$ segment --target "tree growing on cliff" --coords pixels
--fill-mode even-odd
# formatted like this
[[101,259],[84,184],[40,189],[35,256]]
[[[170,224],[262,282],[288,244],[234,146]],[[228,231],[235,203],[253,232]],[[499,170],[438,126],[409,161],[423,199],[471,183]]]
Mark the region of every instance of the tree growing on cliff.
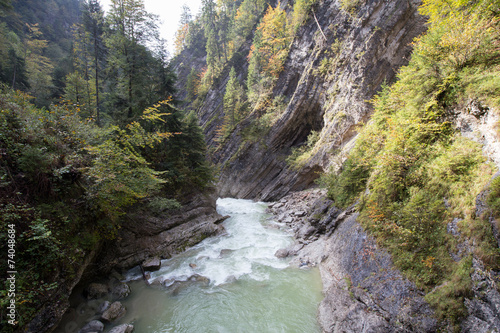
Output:
[[224,103],[224,111],[225,115],[223,128],[225,127],[224,134],[228,134],[245,115],[246,108],[245,93],[243,87],[239,82],[238,78],[237,78],[235,69],[236,68],[232,67],[229,76],[229,80],[226,86],[225,94],[223,99]]
[[191,10],[188,6],[184,4],[182,8],[182,11],[179,23],[179,27],[175,35],[175,42],[174,40],[175,52],[176,54],[180,53],[185,44],[189,31],[189,25],[192,20]]

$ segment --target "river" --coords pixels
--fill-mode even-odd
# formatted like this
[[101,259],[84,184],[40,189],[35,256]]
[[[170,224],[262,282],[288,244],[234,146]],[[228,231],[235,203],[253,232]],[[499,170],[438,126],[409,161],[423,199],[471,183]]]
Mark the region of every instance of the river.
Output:
[[[268,332],[299,333],[320,332],[316,317],[318,305],[322,298],[320,274],[316,268],[301,269],[289,266],[289,259],[278,259],[274,255],[277,250],[293,243],[292,233],[282,230],[284,226],[275,222],[265,212],[267,205],[246,200],[232,199],[218,199],[217,204],[218,213],[232,216],[223,223],[226,233],[207,239],[181,254],[162,262],[162,269],[151,274],[150,287],[138,279],[141,274],[138,268],[131,270],[125,275],[133,292],[122,302],[127,309],[126,316],[106,326],[107,330],[121,323],[133,323],[135,333],[183,332],[188,333],[238,333],[264,333]],[[163,286],[155,286],[155,281],[161,281]]]

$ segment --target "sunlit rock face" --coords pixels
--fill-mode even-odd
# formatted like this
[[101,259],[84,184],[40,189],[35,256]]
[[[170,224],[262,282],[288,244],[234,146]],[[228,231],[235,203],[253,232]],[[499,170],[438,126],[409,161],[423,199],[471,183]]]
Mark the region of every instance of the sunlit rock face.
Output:
[[[418,13],[419,1],[368,1],[351,13],[341,10],[339,1],[317,1],[314,7],[317,22],[312,16],[298,31],[273,92],[273,98],[279,97],[283,106],[279,116],[269,128],[249,141],[247,133],[257,115],[253,115],[238,125],[235,131],[223,142],[217,142],[217,131],[221,126],[224,118],[223,99],[225,88],[229,78],[229,69],[233,65],[241,82],[245,82],[248,66],[246,58],[251,46],[250,40],[239,49],[237,53],[244,56],[234,58],[211,89],[197,112],[212,151],[212,160],[221,166],[219,194],[225,196],[271,200],[280,198],[291,190],[300,190],[309,187],[317,177],[319,172],[336,166],[343,157],[342,149],[348,149],[355,139],[358,127],[369,119],[371,108],[369,101],[385,82],[394,81],[397,70],[409,61],[412,40],[425,31],[424,20]],[[295,148],[304,145],[313,130],[318,137],[315,145],[309,149],[309,156],[299,167],[291,168],[285,160]],[[185,92],[187,68],[196,67],[203,61],[186,52],[175,60],[175,67],[180,78],[178,85],[180,93]]]

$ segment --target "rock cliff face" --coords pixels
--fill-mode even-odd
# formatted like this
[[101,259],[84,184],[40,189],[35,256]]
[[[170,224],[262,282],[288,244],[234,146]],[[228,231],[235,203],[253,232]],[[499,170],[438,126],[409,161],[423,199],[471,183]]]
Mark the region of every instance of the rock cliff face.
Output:
[[[220,166],[219,195],[270,201],[281,200],[271,208],[279,219],[294,228],[298,241],[293,247],[279,251],[278,256],[296,255],[296,264],[319,264],[323,280],[325,297],[319,308],[319,322],[324,332],[431,332],[451,329],[438,322],[433,310],[424,299],[424,293],[395,269],[389,254],[378,246],[357,221],[355,209],[339,210],[321,194],[301,193],[286,195],[309,187],[321,171],[339,167],[356,139],[357,128],[370,119],[371,111],[370,100],[384,83],[394,81],[397,70],[409,61],[412,40],[425,31],[425,19],[418,14],[419,0],[364,0],[356,10],[349,13],[341,9],[341,1],[318,0],[313,8],[317,21],[311,17],[299,30],[292,44],[283,69],[275,85],[273,96],[282,96],[286,105],[278,118],[267,131],[259,132],[258,138],[249,140],[247,134],[258,115],[252,114],[237,126],[226,141],[215,140],[224,118],[223,97],[229,77],[229,67],[234,66],[242,83],[246,77],[248,65],[244,58],[250,50],[249,42],[238,50],[240,56],[232,60],[196,110],[212,151],[212,160]],[[461,326],[462,332],[479,332],[500,331],[500,296],[496,282],[498,278],[487,275],[481,262],[473,258],[473,297],[465,301],[469,314]],[[500,167],[500,143],[494,129],[499,117],[472,99],[453,112],[449,119],[462,134],[483,144],[485,154]],[[179,83],[180,97],[185,96],[186,76],[191,65],[200,70],[204,60],[185,52],[176,59],[176,69],[181,79]],[[308,158],[298,167],[291,167],[285,160],[295,148],[303,146],[313,131],[319,134],[314,146],[309,147]],[[465,244],[466,253],[474,253],[474,244]],[[482,214],[478,203],[478,216]],[[492,224],[498,240],[498,232]]]
[[185,249],[196,244],[205,238],[216,234],[221,230],[217,223],[223,218],[215,210],[215,197],[211,194],[192,194],[185,199],[181,208],[173,211],[169,211],[153,217],[149,211],[138,211],[130,216],[117,235],[117,240],[112,242],[101,251],[102,255],[99,258],[99,269],[103,272],[108,272],[112,269],[127,269],[139,264],[148,258],[153,257],[169,258],[174,254],[181,252]]
[[[351,207],[344,211],[340,210],[334,206],[332,201],[326,199],[324,191],[316,190],[308,190],[287,195],[278,202],[270,205],[270,212],[274,214],[278,220],[285,222],[294,230],[298,242],[287,249],[278,251],[281,256],[295,256],[291,263],[301,266],[306,265],[319,265],[323,283],[323,290],[325,297],[319,307],[318,320],[324,332],[431,332],[452,330],[437,321],[433,310],[424,299],[424,294],[411,282],[404,278],[392,263],[391,256],[377,245],[373,238],[366,233],[357,221],[358,213]],[[475,257],[472,264],[473,295],[464,301],[469,313],[461,325],[461,332],[482,333],[500,331],[500,294],[495,285],[495,278]],[[473,253],[474,244],[465,244],[465,252]]]
[[216,212],[214,190],[207,193],[194,193],[185,197],[180,209],[169,211],[153,216],[150,211],[135,209],[133,214],[127,215],[116,238],[104,244],[99,244],[85,256],[78,266],[78,270],[71,281],[63,281],[59,287],[49,299],[56,301],[49,301],[37,314],[27,327],[27,333],[51,332],[60,321],[63,315],[69,308],[69,295],[78,288],[74,288],[80,283],[85,284],[96,277],[108,274],[114,269],[125,270],[141,263],[148,258],[155,257],[168,258],[188,247],[196,244],[205,238],[216,234],[222,230],[218,223],[224,218]]
[[[215,141],[217,129],[221,126],[223,119],[223,98],[230,66],[235,66],[241,81],[246,77],[247,65],[242,56],[232,61],[220,79],[209,91],[202,105],[197,111],[209,144],[214,149],[213,160],[221,166],[219,192],[221,196],[273,200],[281,197],[291,190],[301,190],[310,185],[320,172],[336,164],[331,152],[347,147],[355,136],[357,126],[368,119],[371,109],[369,101],[385,81],[392,81],[398,68],[407,63],[411,51],[410,42],[425,30],[424,20],[417,12],[419,0],[400,0],[394,1],[372,0],[364,2],[353,14],[340,9],[340,1],[322,0],[313,7],[317,22],[312,17],[299,30],[291,46],[289,54],[273,92],[273,96],[282,96],[287,105],[280,117],[267,132],[259,134],[259,140],[245,140],[243,134],[248,126],[252,125],[251,117],[239,125],[227,141],[221,144]],[[320,132],[319,139],[312,150],[311,158],[299,169],[289,167],[285,161],[292,148],[303,145],[311,131]],[[185,91],[186,66],[199,67],[200,59],[191,59],[190,53],[185,53],[176,59],[176,69],[180,77],[179,86],[181,92]],[[239,50],[239,54],[248,55],[250,42]]]

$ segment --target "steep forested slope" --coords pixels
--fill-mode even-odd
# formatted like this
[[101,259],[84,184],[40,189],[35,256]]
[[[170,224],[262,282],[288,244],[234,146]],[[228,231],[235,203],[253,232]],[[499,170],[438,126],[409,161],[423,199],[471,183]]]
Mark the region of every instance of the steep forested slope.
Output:
[[[162,41],[157,39],[156,17],[146,12],[142,0],[117,0],[107,16],[97,1],[19,1],[1,7],[0,51],[0,205],[2,268],[0,331],[44,332],[53,328],[69,305],[68,297],[83,275],[91,276],[117,268],[129,268],[154,254],[167,257],[218,231],[214,222],[220,217],[215,211],[215,199],[210,195],[213,172],[205,158],[206,145],[196,117],[180,110],[173,99],[175,77],[169,67]],[[13,304],[15,310],[6,309]]]

